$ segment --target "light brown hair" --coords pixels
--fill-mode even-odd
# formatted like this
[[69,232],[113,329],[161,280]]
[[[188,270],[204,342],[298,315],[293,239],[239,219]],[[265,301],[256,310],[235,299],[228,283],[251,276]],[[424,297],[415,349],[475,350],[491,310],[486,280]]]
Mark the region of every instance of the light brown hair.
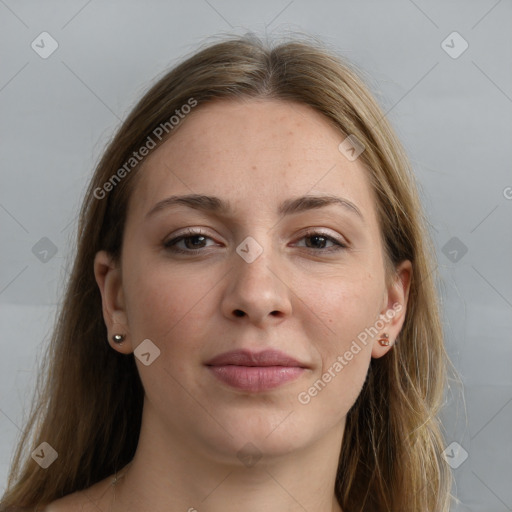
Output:
[[[337,475],[335,493],[343,509],[352,512],[447,512],[452,477],[442,456],[443,440],[437,415],[443,399],[446,359],[436,288],[435,255],[412,171],[401,144],[356,68],[317,41],[297,38],[271,46],[252,36],[227,36],[224,40],[203,47],[157,81],[136,105],[107,147],[92,178],[81,209],[76,255],[61,310],[46,357],[41,366],[39,383],[26,428],[18,444],[0,511],[45,505],[65,495],[86,488],[114,473],[132,460],[138,443],[144,394],[133,355],[124,356],[110,348],[103,319],[100,293],[93,272],[94,255],[103,248],[119,258],[128,201],[143,164],[124,174],[102,200],[97,193],[146,141],[148,136],[193,97],[199,106],[216,99],[269,98],[308,104],[331,121],[341,135],[354,135],[366,146],[359,158],[366,168],[377,200],[377,210],[387,262],[388,282],[393,276],[393,268],[407,258],[413,267],[406,318],[397,343],[385,357],[372,360],[363,390],[348,414]],[[60,455],[48,469],[41,469],[28,454],[42,442],[48,442]]]

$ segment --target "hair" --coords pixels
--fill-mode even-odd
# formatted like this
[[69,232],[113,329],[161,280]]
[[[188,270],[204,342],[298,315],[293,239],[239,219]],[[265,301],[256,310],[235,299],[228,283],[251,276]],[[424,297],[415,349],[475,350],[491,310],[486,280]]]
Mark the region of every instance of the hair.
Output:
[[[448,512],[452,477],[442,454],[444,447],[439,414],[443,401],[448,359],[445,351],[436,286],[435,253],[418,193],[418,187],[405,151],[362,77],[361,72],[315,38],[296,38],[275,44],[265,43],[252,34],[242,36],[227,35],[223,40],[203,46],[157,80],[136,104],[107,146],[95,170],[80,211],[76,254],[55,328],[38,375],[38,393],[34,394],[26,430],[20,434],[0,512],[44,505],[73,492],[83,490],[114,473],[132,460],[138,443],[144,395],[133,354],[123,355],[109,347],[102,311],[101,295],[92,270],[95,253],[106,249],[116,260],[120,255],[128,203],[142,165],[125,166],[152,134],[157,147],[173,134],[170,128],[159,141],[155,135],[157,127],[169,127],[170,117],[193,99],[200,106],[215,100],[272,99],[309,105],[331,122],[342,135],[354,135],[365,147],[358,159],[366,169],[375,198],[386,262],[386,278],[393,279],[393,269],[406,258],[413,263],[407,310],[398,343],[382,358],[372,359],[362,391],[348,413],[336,477],[335,494],[343,510],[386,512]],[[23,450],[47,442],[60,454],[49,470],[40,468]]]

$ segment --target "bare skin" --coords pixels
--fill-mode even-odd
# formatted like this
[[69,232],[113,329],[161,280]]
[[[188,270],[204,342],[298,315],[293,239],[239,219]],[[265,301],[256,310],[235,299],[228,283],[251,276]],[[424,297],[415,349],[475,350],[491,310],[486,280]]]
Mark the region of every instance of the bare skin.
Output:
[[[103,250],[96,257],[94,270],[103,301],[104,318],[110,334],[126,333],[126,342],[111,348],[129,355],[147,338],[161,353],[148,367],[135,358],[146,394],[139,445],[134,458],[119,481],[113,502],[112,476],[81,493],[75,493],[52,504],[46,512],[65,510],[140,511],[275,511],[342,512],[333,492],[346,415],[361,391],[371,359],[381,357],[393,348],[378,344],[379,334],[388,333],[391,343],[397,338],[405,317],[411,270],[411,262],[403,261],[390,285],[386,284],[383,251],[374,195],[360,160],[350,161],[337,149],[344,137],[319,114],[305,105],[272,100],[249,100],[212,103],[199,107],[188,116],[173,136],[147,157],[130,204],[119,267]],[[243,391],[218,380],[204,363],[222,352],[243,348],[258,351],[271,348],[283,351],[304,364],[300,377],[264,392]],[[148,215],[155,205],[170,196],[194,193],[215,196],[232,203],[232,213],[209,213],[181,205],[162,208]],[[351,207],[335,205],[280,216],[277,209],[284,200],[306,195],[335,195],[354,203],[362,218]],[[359,334],[383,318],[388,319],[378,335],[370,338],[340,371],[333,371],[333,364],[350,349]],[[264,251],[249,264],[235,249],[250,235]],[[165,247],[165,243],[184,235],[184,228],[200,229],[203,233]],[[319,392],[309,393],[309,389],[330,370],[331,380]],[[241,455],[253,449],[255,457],[250,464]],[[390,319],[388,314],[397,304],[401,307]],[[172,251],[174,247],[190,252],[182,255]],[[337,242],[347,245],[336,252]]]

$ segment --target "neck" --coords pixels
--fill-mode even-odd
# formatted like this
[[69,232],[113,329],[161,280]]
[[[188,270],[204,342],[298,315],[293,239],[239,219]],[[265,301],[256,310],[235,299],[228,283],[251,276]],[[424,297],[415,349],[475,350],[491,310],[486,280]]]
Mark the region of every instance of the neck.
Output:
[[[246,512],[281,512],[285,510],[292,512],[342,512],[334,494],[334,486],[342,437],[343,424],[315,443],[284,455],[264,454],[260,452],[244,456],[240,454],[224,458],[216,457],[184,437],[179,442],[173,441],[177,436],[169,436],[168,428],[162,428],[145,406],[137,451],[132,462],[119,473],[111,512],[133,512],[143,510],[158,512],[188,511],[231,512],[242,510]],[[251,451],[248,443],[246,451]]]

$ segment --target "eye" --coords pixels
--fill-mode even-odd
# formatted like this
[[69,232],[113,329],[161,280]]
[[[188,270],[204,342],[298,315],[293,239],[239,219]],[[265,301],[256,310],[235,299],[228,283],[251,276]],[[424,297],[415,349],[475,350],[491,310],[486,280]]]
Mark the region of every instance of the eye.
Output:
[[[174,253],[189,254],[198,254],[208,245],[205,245],[207,240],[213,240],[207,234],[200,230],[190,230],[178,236],[167,241],[163,244],[166,249]],[[347,245],[333,237],[321,231],[309,231],[299,240],[312,240],[308,245],[302,246],[314,252],[334,252],[348,248]],[[328,242],[333,245],[327,248],[325,247]],[[183,243],[181,247],[177,245]]]
[[[306,242],[306,248],[311,249],[315,252],[333,252],[349,248],[348,246],[339,240],[321,231],[309,231],[299,240],[311,240],[309,246]],[[325,244],[329,242],[333,244],[332,248],[325,249]],[[319,244],[322,247],[318,247]]]
[[[200,252],[204,245],[207,239],[212,239],[200,230],[188,230],[188,231],[175,238],[174,238],[163,243],[164,247],[172,252],[178,253],[195,254]],[[184,242],[185,249],[178,247],[180,242]]]

